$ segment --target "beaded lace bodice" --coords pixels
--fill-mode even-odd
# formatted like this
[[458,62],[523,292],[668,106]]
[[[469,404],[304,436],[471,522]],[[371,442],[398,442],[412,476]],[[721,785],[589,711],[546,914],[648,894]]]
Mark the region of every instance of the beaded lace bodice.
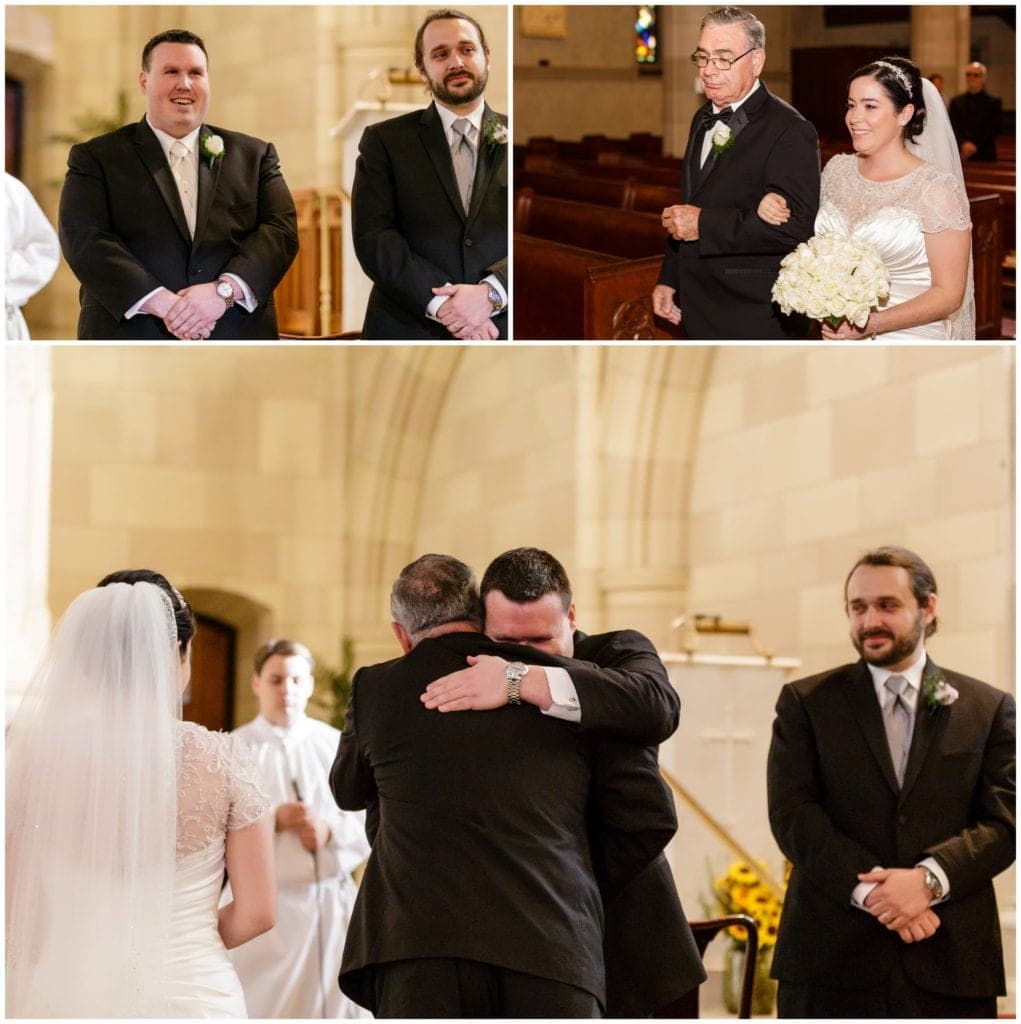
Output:
[[828,162],[823,172],[821,187],[821,205],[830,204],[839,211],[852,231],[860,224],[894,210],[907,212],[916,216],[922,233],[938,232],[945,229],[966,230],[971,226],[968,199],[962,184],[955,177],[924,163],[900,178],[886,182],[873,182],[863,176],[859,169],[859,159],[853,155],[836,155]]
[[246,744],[231,734],[212,732],[193,723],[181,722],[180,727],[180,754],[178,768],[177,856],[179,860],[224,839],[226,830],[245,827],[259,820],[270,808],[270,801],[263,789],[257,767]]

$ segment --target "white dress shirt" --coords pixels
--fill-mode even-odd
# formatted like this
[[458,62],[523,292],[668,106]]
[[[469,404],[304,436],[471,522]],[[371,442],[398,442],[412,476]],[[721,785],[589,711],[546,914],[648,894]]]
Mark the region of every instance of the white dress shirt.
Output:
[[[699,167],[703,167],[709,155],[712,145],[712,131],[706,131],[703,140]],[[753,86],[746,95],[739,100],[729,105],[731,109],[735,112],[756,92],[759,87],[759,79],[755,79]],[[712,109],[714,114],[720,113],[726,107],[717,107],[713,102]]]

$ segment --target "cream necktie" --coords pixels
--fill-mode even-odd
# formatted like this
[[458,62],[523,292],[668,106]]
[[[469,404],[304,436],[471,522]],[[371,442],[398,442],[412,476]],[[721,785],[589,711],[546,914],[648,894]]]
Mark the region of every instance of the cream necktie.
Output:
[[473,183],[475,172],[475,150],[468,138],[470,127],[470,121],[466,118],[459,118],[453,122],[452,128],[454,133],[458,137],[452,146],[452,159],[459,190],[465,212],[469,210]]
[[900,675],[892,675],[885,681],[884,685],[890,695],[883,715],[891,757],[899,785],[903,784],[912,732],[912,715],[902,695],[908,686],[908,680]]
[[179,139],[172,144],[170,152],[171,167],[178,189],[190,233],[194,238],[196,217],[196,210],[193,178],[189,161],[189,150]]

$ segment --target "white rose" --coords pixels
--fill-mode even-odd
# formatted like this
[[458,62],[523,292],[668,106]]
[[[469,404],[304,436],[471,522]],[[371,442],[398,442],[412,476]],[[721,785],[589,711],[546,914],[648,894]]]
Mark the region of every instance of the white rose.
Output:
[[714,146],[721,147],[725,145],[730,140],[732,133],[728,125],[724,122],[720,120],[716,125],[713,131],[712,138],[712,142]]
[[222,155],[225,149],[223,140],[219,135],[211,134],[205,138],[205,148],[209,155],[215,157]]

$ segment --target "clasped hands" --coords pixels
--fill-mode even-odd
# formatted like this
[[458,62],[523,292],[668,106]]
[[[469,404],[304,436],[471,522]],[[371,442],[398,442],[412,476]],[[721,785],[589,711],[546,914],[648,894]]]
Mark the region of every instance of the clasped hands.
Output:
[[930,908],[931,894],[924,882],[924,868],[898,868],[890,869],[878,868],[858,875],[859,882],[877,882],[864,901],[865,909],[881,924],[889,930],[896,931],[901,939],[907,943],[921,941],[934,935],[940,924],[940,919]]
[[491,710],[502,706],[508,702],[507,682],[505,670],[507,660],[494,655],[469,655],[467,660],[470,667],[450,673],[432,682],[419,697],[427,709],[443,712],[470,710]]
[[295,801],[278,805],[276,812],[276,831],[294,830],[305,849],[313,853],[317,852],[328,840],[330,833],[328,823],[315,817],[304,803]]
[[498,330],[491,318],[493,312],[489,297],[489,289],[485,283],[475,284],[448,284],[432,288],[434,295],[448,296],[435,314],[437,320],[444,325],[453,337],[463,340],[492,340],[498,337]]
[[140,312],[149,313],[162,319],[169,332],[180,340],[196,340],[208,338],[227,308],[224,299],[216,293],[216,282],[189,286],[176,293],[164,288],[151,297],[141,308]]

